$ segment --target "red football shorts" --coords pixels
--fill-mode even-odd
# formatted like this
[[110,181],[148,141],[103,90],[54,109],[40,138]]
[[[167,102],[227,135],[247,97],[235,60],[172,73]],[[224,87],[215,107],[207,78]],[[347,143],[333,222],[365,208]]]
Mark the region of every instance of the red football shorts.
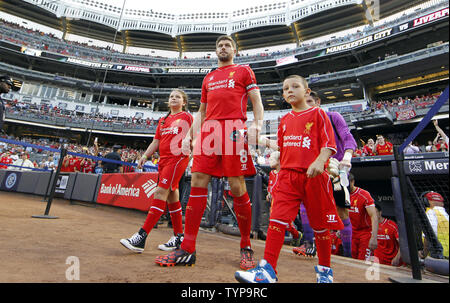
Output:
[[269,219],[288,223],[293,221],[297,215],[300,207],[300,203],[303,202],[308,216],[311,228],[317,231],[327,229],[340,230],[344,228],[343,224],[337,213],[335,202],[333,196],[333,188],[328,174],[325,172],[313,178],[308,178],[304,172],[282,169],[279,173],[277,184],[273,190],[273,208]]
[[169,189],[175,191],[179,187],[179,182],[185,171],[189,163],[189,157],[184,157],[180,158],[167,161],[161,161],[158,164],[158,186],[165,189]]
[[352,230],[352,246],[351,250],[352,258],[361,260],[365,260],[371,236],[371,230],[363,230],[359,231],[355,230]]
[[201,172],[216,177],[252,176],[256,173],[251,154],[249,153],[245,123],[241,120],[208,120],[204,122],[200,135],[196,140],[193,152],[193,157],[192,172]]

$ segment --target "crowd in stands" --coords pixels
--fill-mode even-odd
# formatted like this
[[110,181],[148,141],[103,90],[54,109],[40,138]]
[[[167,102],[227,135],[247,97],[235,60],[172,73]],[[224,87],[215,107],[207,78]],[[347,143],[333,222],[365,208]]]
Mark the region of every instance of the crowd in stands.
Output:
[[[61,118],[65,120],[63,121],[76,123],[80,125],[90,125],[94,121],[96,125],[110,126],[114,123],[120,123],[127,128],[151,128],[155,129],[158,123],[158,119],[144,119],[133,117],[112,117],[111,115],[78,113],[60,108],[56,106],[53,107],[46,104],[39,105],[23,102],[18,102],[17,99],[8,101],[6,105],[8,112],[23,115],[34,115],[41,120],[50,120],[54,118]],[[381,135],[377,135],[376,138],[366,138],[366,142],[362,140],[354,153],[354,157],[367,157],[393,154],[393,144],[399,144],[404,138],[396,138],[396,134],[391,134],[387,138]],[[391,101],[373,101],[371,109],[379,110],[380,108],[384,108],[388,110],[402,105],[431,106],[436,100],[439,95],[428,95],[414,98],[400,97]],[[438,152],[448,151],[448,144],[444,135],[438,132],[434,138],[430,138],[427,142],[420,142],[414,141],[405,149],[405,153]],[[18,147],[8,151],[10,155],[6,155],[6,151],[1,152],[2,157],[10,158],[7,163],[14,165],[13,161],[18,161],[19,166],[31,166],[29,161],[22,162],[21,153],[27,153],[30,158],[30,151],[22,150]],[[268,165],[268,160],[270,156],[270,149],[249,149],[256,165]],[[52,155],[52,159],[49,162],[48,158],[38,160],[31,158],[31,162],[34,168],[50,168],[54,169],[58,162],[58,155]],[[136,160],[142,151],[129,150],[126,147],[122,152],[123,161],[136,163]],[[86,152],[81,147],[74,145],[70,145],[69,151],[80,153]],[[88,168],[94,164],[83,162],[87,167],[78,171],[88,172],[95,171],[95,167]],[[54,148],[60,148],[59,143],[53,143]],[[99,151],[99,154],[106,155],[105,151]],[[43,143],[48,145],[44,139]],[[39,144],[39,141],[32,144]]]
[[[216,59],[209,56],[203,56],[199,58],[166,58],[158,56],[135,54],[127,54],[113,49],[109,46],[105,47],[96,46],[69,40],[63,40],[52,34],[30,29],[18,24],[0,18],[0,40],[8,41],[15,44],[43,51],[47,51],[63,55],[70,56],[95,62],[108,62],[141,65],[150,65],[154,67],[177,66],[212,66],[216,64]],[[399,18],[374,26],[368,25],[363,28],[352,33],[341,36],[337,35],[319,42],[315,41],[304,41],[297,47],[292,49],[288,48],[283,51],[265,51],[252,55],[245,54],[245,55],[238,54],[236,58],[236,63],[241,63],[264,60],[269,58],[272,59],[293,55],[307,51],[319,49],[351,41],[356,40],[404,21],[418,16],[426,12],[419,10],[409,14],[404,14]],[[426,9],[430,11],[443,5],[441,2]]]
[[37,105],[33,103],[20,102],[16,99],[7,102],[6,107],[7,112],[17,115],[33,117],[39,118],[41,120],[52,120],[56,118],[61,118],[68,123],[75,123],[79,125],[90,125],[94,122],[96,126],[101,125],[99,126],[109,127],[115,124],[121,124],[124,128],[137,129],[146,129],[144,128],[155,130],[158,123],[158,119],[148,118],[144,119],[140,117],[126,117],[112,116],[109,112],[108,114],[96,113],[84,113],[63,109],[57,106],[53,106],[46,104]]
[[[377,135],[375,140],[372,138],[368,138],[367,142],[361,141],[354,153],[353,157],[364,157],[388,155],[393,155],[393,143],[390,141],[398,141],[394,143],[399,143],[403,142],[404,138],[399,141],[395,136],[390,136],[393,140],[388,140],[382,135]],[[437,133],[433,140],[429,140],[426,142],[420,143],[416,140],[412,142],[405,148],[404,153],[407,154],[421,153],[436,152],[448,152],[449,148],[448,135],[446,135],[438,125],[437,120],[433,120],[433,125],[435,126]]]
[[398,107],[411,105],[417,108],[425,108],[435,103],[438,98],[440,94],[429,94],[427,95],[417,96],[417,95],[413,98],[408,97],[402,98],[404,97],[395,98],[391,100],[387,100],[371,101],[370,106],[370,111],[374,112],[380,110],[385,109],[391,112],[397,111]]
[[[3,136],[2,138],[15,141],[19,141],[29,145],[43,146],[44,149],[33,147],[5,143],[0,141],[0,169],[6,169],[27,170],[31,169],[42,170],[55,170],[58,166],[60,158],[60,153],[50,151],[44,148],[57,149],[66,148],[68,152],[80,154],[79,156],[68,154],[62,164],[61,171],[66,172],[102,173],[105,163],[88,158],[80,157],[84,154],[103,158],[109,153],[113,151],[113,147],[106,144],[102,145],[94,144],[93,146],[87,147],[80,144],[70,143],[63,140],[55,141],[45,138],[35,139],[27,137],[20,138]],[[145,150],[141,149],[137,149],[125,146],[121,146],[119,150],[122,162],[137,163],[141,156]],[[158,153],[146,162],[141,170],[133,166],[122,165],[119,172],[144,172],[157,171],[157,166],[159,159]]]

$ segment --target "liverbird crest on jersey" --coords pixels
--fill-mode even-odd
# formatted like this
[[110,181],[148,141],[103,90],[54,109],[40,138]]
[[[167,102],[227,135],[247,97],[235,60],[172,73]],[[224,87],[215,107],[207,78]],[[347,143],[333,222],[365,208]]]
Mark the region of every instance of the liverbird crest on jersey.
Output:
[[306,122],[305,129],[304,133],[306,134],[310,134],[312,126],[314,125],[314,122],[308,122],[307,124]]

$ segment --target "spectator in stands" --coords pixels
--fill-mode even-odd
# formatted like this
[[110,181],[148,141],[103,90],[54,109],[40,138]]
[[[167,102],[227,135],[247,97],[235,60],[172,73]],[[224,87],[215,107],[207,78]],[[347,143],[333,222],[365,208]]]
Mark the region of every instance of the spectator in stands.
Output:
[[410,142],[407,147],[406,146],[403,152],[405,153],[403,154],[409,154],[420,153],[420,149],[417,145],[417,142]]
[[[11,153],[9,151],[5,151],[7,152],[3,153],[2,157],[0,158],[0,169],[8,169],[8,165],[13,163],[13,159],[11,157]],[[7,164],[5,165],[1,165],[2,164]]]
[[398,266],[402,264],[400,251],[399,236],[398,228],[397,224],[393,221],[389,219],[383,217],[382,208],[378,203],[375,203],[376,212],[378,219],[379,225],[378,229],[377,242],[377,247],[374,252],[375,262],[387,265]]
[[63,160],[62,163],[60,170],[60,172],[70,172],[69,161],[72,156],[70,155],[66,155]]
[[440,128],[438,124],[438,120],[434,119],[436,120],[433,120],[433,125],[434,125],[436,130],[440,136],[444,141],[446,145],[447,151],[448,149],[449,139],[448,135],[444,133],[442,129]]
[[152,160],[148,159],[144,164],[143,168],[141,169],[145,172],[158,172],[158,168],[157,161]]
[[152,156],[152,158],[151,162],[155,165],[157,165],[159,160],[159,155],[158,153],[154,153]]
[[[102,161],[103,171],[105,173],[117,173],[122,172],[122,165],[120,164],[109,162],[104,161],[103,163]],[[104,158],[117,161],[121,161],[120,150],[121,146],[117,145],[113,145],[113,151],[105,155]]]
[[[130,173],[135,172],[135,168],[133,166],[129,165],[124,165],[123,168],[122,172],[125,173]],[[134,159],[130,157],[124,162],[130,163],[134,163]]]
[[439,135],[438,133],[439,138],[436,140],[435,146],[437,151],[439,152],[443,152],[448,151],[448,144],[446,143],[444,138],[440,137],[440,133]]
[[95,165],[95,161],[89,158],[82,158],[80,164],[81,172],[86,173],[92,173],[94,170]]
[[56,166],[54,162],[53,156],[51,154],[50,156],[42,161],[39,166],[41,169],[54,170],[55,170]]
[[81,172],[81,163],[82,159],[79,157],[74,156],[70,155],[69,156],[68,166],[69,172]]
[[428,140],[427,145],[425,148],[425,151],[428,152],[432,152],[432,148],[434,144],[433,143],[431,140]]
[[392,155],[393,153],[393,144],[387,141],[386,140],[383,135],[377,135],[377,140],[375,146],[375,151],[377,155]]
[[[427,217],[430,223],[432,228],[443,248],[443,256],[447,258],[449,257],[449,217],[444,207],[444,199],[441,194],[431,191],[423,195],[425,199],[424,200],[426,208],[427,206],[426,213]],[[424,242],[424,256],[428,255],[428,244],[425,237]]]
[[355,150],[353,154],[353,157],[361,157],[363,156],[363,152],[361,147],[360,149],[359,145]]
[[375,143],[373,139],[371,138],[369,138],[366,145],[364,145],[363,150],[363,156],[374,156],[376,155],[375,148]]
[[29,160],[29,154],[22,152],[19,159],[13,162],[13,166],[9,166],[9,168],[7,169],[21,170],[24,168],[35,168],[33,163]]

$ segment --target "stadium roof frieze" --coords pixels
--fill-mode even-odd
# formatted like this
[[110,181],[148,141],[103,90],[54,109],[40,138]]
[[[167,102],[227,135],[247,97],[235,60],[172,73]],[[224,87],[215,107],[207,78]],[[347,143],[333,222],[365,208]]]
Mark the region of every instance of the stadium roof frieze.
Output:
[[320,0],[313,3],[293,0],[281,1],[275,5],[263,5],[237,10],[231,13],[215,12],[201,13],[175,14],[156,12],[152,10],[126,9],[122,12],[122,8],[91,0],[78,1],[28,0],[22,0],[54,14],[59,18],[64,17],[74,19],[81,19],[98,23],[120,30],[139,30],[159,32],[173,37],[193,33],[213,33],[230,34],[258,27],[274,25],[289,25],[301,19],[329,10],[351,5],[360,5],[362,0]]
[[[250,64],[255,71],[278,68],[285,64],[294,64],[297,62],[319,57],[336,54],[363,47],[373,43],[404,34],[439,20],[448,19],[448,7],[447,7],[436,12],[440,17],[424,19],[422,17],[404,20],[388,27],[378,30],[373,29],[360,38],[346,41],[338,40],[333,44],[329,44],[306,46],[285,52],[281,52],[270,56],[257,58],[236,57],[236,63],[242,64]],[[55,59],[69,63],[81,65],[87,68],[110,69],[111,71],[128,72],[176,75],[183,75],[206,74],[214,67],[216,61],[212,59],[187,59],[151,58],[163,65],[158,67],[151,64],[144,65],[137,62],[136,64],[105,62],[90,61],[65,55],[55,54],[58,58]],[[113,53],[111,59],[118,58],[132,58],[132,56],[118,53]],[[11,32],[18,34],[20,30],[6,28],[2,26],[6,33]],[[164,61],[168,64],[176,59],[176,66],[165,66]],[[50,51],[39,51],[43,57],[48,53],[52,56]],[[287,57],[292,57],[292,62],[284,60]],[[183,66],[183,62],[189,62],[189,66]],[[105,52],[101,50],[99,52],[103,57]],[[9,40],[2,43],[11,43]],[[91,50],[94,54],[97,51]],[[278,62],[279,57],[282,62]]]

